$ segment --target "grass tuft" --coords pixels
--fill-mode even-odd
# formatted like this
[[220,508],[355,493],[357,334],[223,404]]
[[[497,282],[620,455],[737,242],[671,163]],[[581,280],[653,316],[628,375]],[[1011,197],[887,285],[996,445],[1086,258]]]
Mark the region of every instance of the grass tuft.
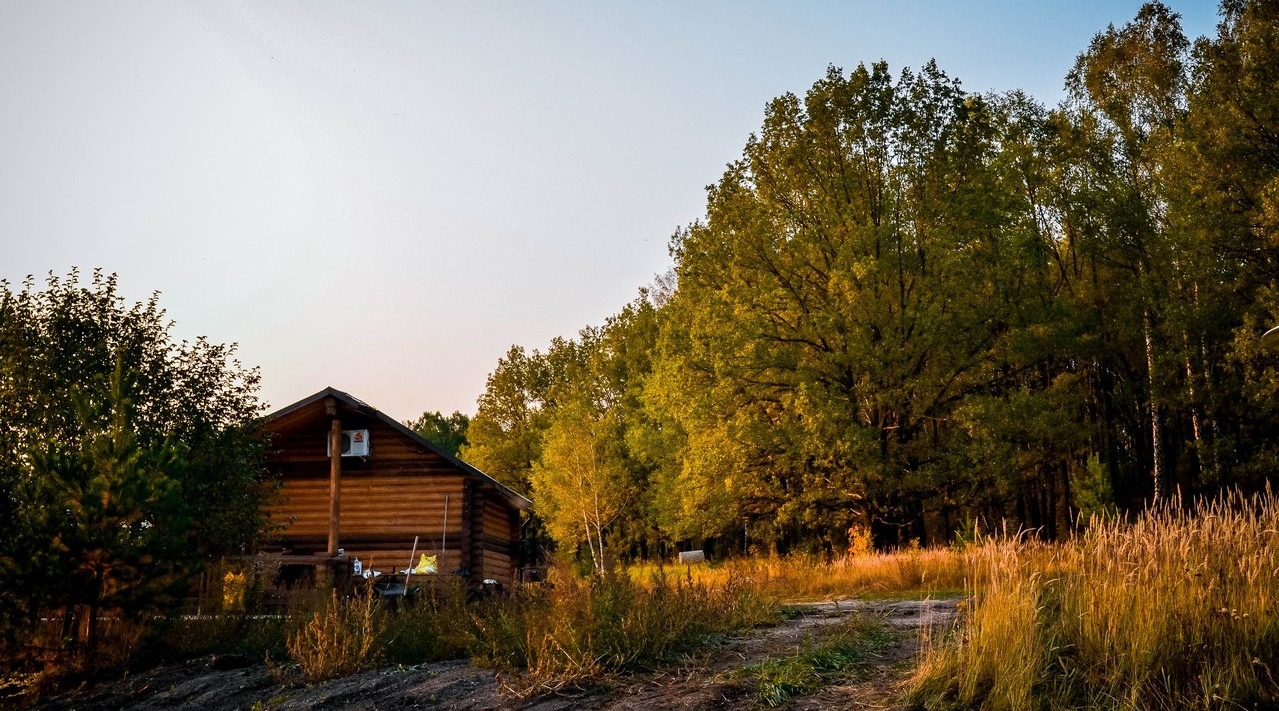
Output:
[[884,625],[861,615],[854,615],[843,620],[829,637],[819,643],[806,642],[805,647],[796,655],[776,658],[744,668],[737,675],[753,679],[757,685],[759,701],[770,707],[778,707],[796,697],[810,695],[834,680],[863,672],[873,664],[874,660],[893,638],[893,633]]
[[286,646],[291,657],[299,664],[305,681],[311,683],[346,676],[369,668],[379,660],[380,641],[385,629],[385,615],[376,598],[370,593],[349,599],[341,599],[335,590],[326,603],[308,617],[287,636]]
[[472,615],[478,638],[476,661],[503,671],[511,691],[524,696],[587,684],[610,672],[653,668],[689,651],[709,635],[774,623],[781,619],[777,602],[730,578],[716,587],[686,578],[671,578],[659,572],[645,585],[626,575],[610,573],[582,578],[563,568],[553,570],[548,586],[526,588],[511,598],[493,600]]

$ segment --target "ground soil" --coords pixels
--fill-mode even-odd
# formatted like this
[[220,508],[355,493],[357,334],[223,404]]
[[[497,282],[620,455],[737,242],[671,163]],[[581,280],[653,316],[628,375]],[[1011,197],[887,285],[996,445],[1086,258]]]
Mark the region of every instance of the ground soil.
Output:
[[291,687],[283,684],[262,664],[242,665],[242,660],[208,658],[162,667],[109,684],[55,698],[41,708],[62,710],[151,709],[186,707],[212,710],[387,709],[424,708],[453,710],[556,711],[563,709],[619,710],[736,709],[760,705],[752,682],[734,671],[774,658],[793,655],[806,644],[821,639],[823,632],[849,614],[866,614],[878,618],[899,632],[867,671],[836,680],[814,695],[792,699],[787,709],[908,709],[902,698],[902,681],[908,676],[922,640],[951,626],[958,601],[953,600],[843,601],[797,605],[798,614],[782,624],[725,639],[677,665],[654,672],[613,676],[588,689],[562,690],[531,697],[515,696],[501,678],[468,662],[458,661],[378,669],[320,684]]

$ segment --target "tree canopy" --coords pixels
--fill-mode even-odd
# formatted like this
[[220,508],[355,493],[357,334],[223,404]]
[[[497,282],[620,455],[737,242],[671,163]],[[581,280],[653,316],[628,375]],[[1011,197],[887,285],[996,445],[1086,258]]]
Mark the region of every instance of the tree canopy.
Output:
[[1188,41],[1175,12],[1158,1],[1144,5],[1130,22],[1098,32],[1066,78],[1068,99],[1050,109],[1019,92],[973,95],[935,64],[893,72],[884,62],[828,71],[803,96],[788,93],[768,103],[762,126],[707,194],[706,215],[672,237],[673,274],[603,325],[554,342],[545,353],[514,346],[491,375],[464,452],[534,498],[561,544],[642,555],[667,542],[839,550],[855,532],[870,531],[881,546],[948,539],[964,526],[1009,523],[1056,537],[1090,510],[1140,508],[1155,500],[1267,484],[1279,453],[1268,434],[1279,421],[1275,356],[1259,351],[1256,336],[1279,315],[1276,205],[1279,17],[1267,2],[1225,0],[1217,36]]
[[139,615],[180,590],[183,582],[208,558],[248,550],[262,525],[264,443],[256,432],[258,373],[234,360],[234,347],[203,340],[174,343],[157,296],[128,306],[118,292],[116,278],[96,271],[86,286],[74,269],[65,279],[50,275],[42,291],[29,277],[20,290],[0,281],[0,548],[0,611],[9,619],[61,616],[66,636],[73,634],[91,646],[99,612]]
[[424,412],[418,419],[405,424],[411,429],[440,447],[449,454],[456,456],[461,448],[467,444],[467,433],[471,418],[457,410],[447,417],[439,411]]

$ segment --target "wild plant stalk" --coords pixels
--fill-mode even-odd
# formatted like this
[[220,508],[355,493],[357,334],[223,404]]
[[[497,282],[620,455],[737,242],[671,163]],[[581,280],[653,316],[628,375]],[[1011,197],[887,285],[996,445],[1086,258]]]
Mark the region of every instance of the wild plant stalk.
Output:
[[382,611],[377,600],[371,593],[343,601],[335,590],[325,605],[314,612],[288,637],[286,645],[290,655],[300,666],[306,682],[311,683],[348,675],[363,670],[375,663],[379,649],[379,640],[385,628]]
[[738,630],[779,620],[777,602],[731,580],[720,586],[708,586],[692,580],[659,576],[644,585],[627,576],[607,573],[582,579],[563,569],[555,569],[548,587],[526,590],[515,598],[495,601],[473,614],[479,641],[477,659],[506,673],[512,691],[521,694],[539,693],[581,683],[611,671],[654,667],[692,648],[707,634]]
[[972,565],[986,580],[974,590],[976,604],[953,640],[926,653],[916,680],[916,698],[931,709],[954,708],[1027,709],[1031,708],[1204,709],[1279,703],[1279,607],[1274,602],[1279,583],[1279,505],[1271,495],[1250,499],[1237,496],[1185,510],[1172,506],[1149,512],[1131,525],[1117,520],[1094,521],[1078,541],[1058,547],[1029,546],[1013,541],[990,541],[972,551]]
[[[654,667],[694,647],[708,634],[734,631],[780,620],[777,599],[732,576],[715,585],[660,573],[641,584],[624,575],[608,574],[581,578],[565,568],[552,569],[550,584],[517,588],[511,595],[470,601],[464,584],[441,584],[415,602],[391,608],[371,597],[343,599],[335,595],[293,601],[276,627],[285,626],[283,645],[307,683],[347,675],[383,662],[408,664],[468,657],[502,671],[514,691],[534,693],[587,682],[611,671]],[[231,616],[198,618],[182,634],[187,652],[207,653],[230,643],[225,632],[235,629]],[[193,636],[209,637],[214,630],[221,630],[209,644],[194,644]],[[279,669],[282,680],[291,681],[288,669]]]
[[382,637],[382,660],[388,663],[414,664],[469,657],[476,641],[471,618],[471,606],[468,600],[466,583],[460,579],[440,581],[431,589],[430,593],[386,611],[385,632]]
[[[284,682],[319,681],[358,672],[380,663],[410,664],[468,657],[504,671],[514,689],[527,693],[580,683],[615,670],[653,667],[694,648],[706,635],[735,631],[781,620],[777,598],[737,573],[722,570],[712,583],[658,571],[642,582],[614,574],[581,578],[564,569],[554,569],[550,585],[518,588],[509,596],[473,601],[461,581],[443,581],[420,599],[393,609],[369,596],[343,600],[336,593],[295,595],[278,614],[260,615],[258,601],[243,599],[232,609],[224,609],[224,588],[211,588],[195,607],[200,613],[175,616],[153,631],[151,655],[168,658],[230,653],[268,660],[286,651],[298,667],[274,667]],[[0,702],[22,696],[38,698],[49,673],[28,674],[15,667],[0,674]]]

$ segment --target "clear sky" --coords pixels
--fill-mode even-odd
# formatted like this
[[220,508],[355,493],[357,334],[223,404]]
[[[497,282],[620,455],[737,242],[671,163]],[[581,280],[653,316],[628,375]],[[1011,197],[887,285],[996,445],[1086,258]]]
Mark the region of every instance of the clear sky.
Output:
[[[670,266],[667,245],[672,232],[704,215],[704,186],[715,182],[761,123],[767,100],[788,91],[801,94],[833,64],[847,69],[884,58],[895,72],[933,59],[970,92],[1022,89],[1049,106],[1061,100],[1063,77],[1096,32],[1134,17],[1138,0],[846,0],[842,2],[667,1],[603,2],[93,1],[0,0],[0,274],[16,285],[27,275],[66,274],[72,266],[116,272],[130,301],[158,292],[179,337],[239,343],[241,360],[262,367],[263,397],[276,409],[332,384],[402,420],[429,410],[473,412],[487,375],[512,343],[538,349],[616,312]],[[1191,38],[1215,32],[1216,4],[1205,0],[1169,0]]]

